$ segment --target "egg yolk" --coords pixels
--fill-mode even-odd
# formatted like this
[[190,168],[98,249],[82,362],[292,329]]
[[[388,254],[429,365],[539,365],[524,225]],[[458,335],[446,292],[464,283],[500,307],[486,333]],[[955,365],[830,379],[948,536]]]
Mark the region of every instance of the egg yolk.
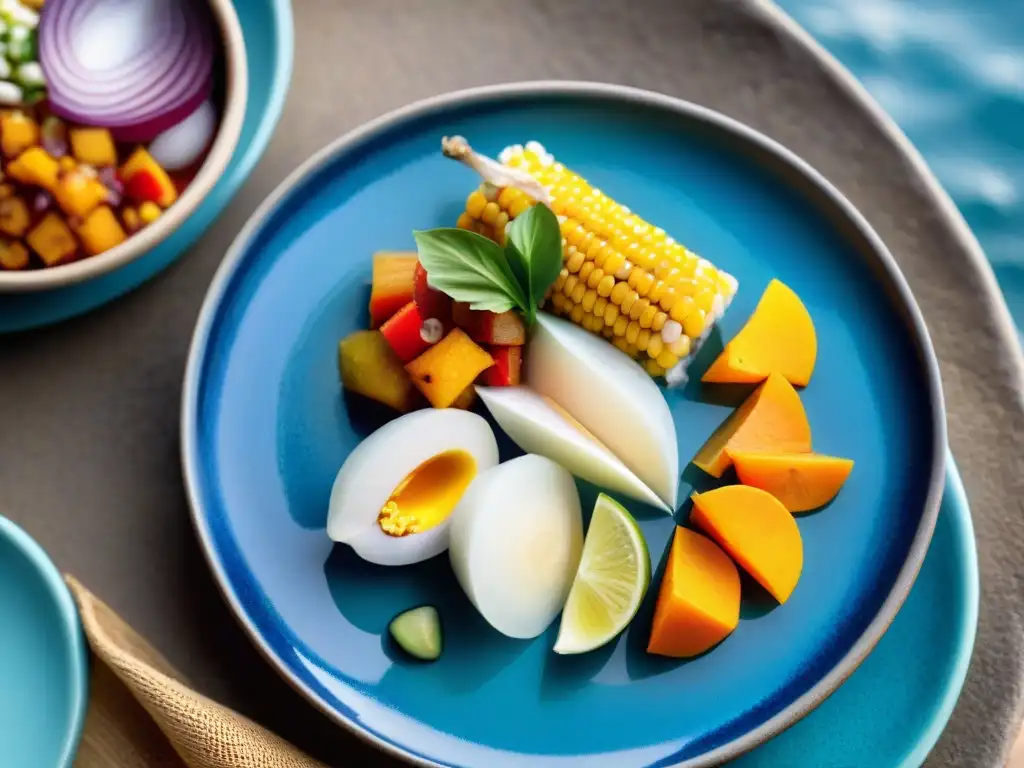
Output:
[[384,534],[399,537],[422,532],[437,526],[447,518],[476,474],[476,462],[469,453],[457,449],[440,453],[421,463],[402,480],[392,493],[378,515],[377,521]]

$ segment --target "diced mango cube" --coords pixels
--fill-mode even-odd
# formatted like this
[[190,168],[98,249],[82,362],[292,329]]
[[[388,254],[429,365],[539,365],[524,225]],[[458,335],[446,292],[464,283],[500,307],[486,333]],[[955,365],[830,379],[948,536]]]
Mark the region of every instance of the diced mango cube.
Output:
[[32,118],[20,112],[8,112],[0,116],[0,146],[4,155],[9,158],[13,158],[30,147],[37,145],[40,139],[39,125]]
[[104,128],[95,128],[79,127],[70,129],[69,136],[72,153],[80,163],[98,167],[117,165],[117,154],[114,141],[109,131]]
[[41,147],[30,147],[23,152],[14,160],[6,165],[6,173],[17,181],[41,187],[56,195],[60,171],[58,162]]
[[83,218],[108,198],[108,192],[105,186],[95,178],[89,176],[78,169],[61,174],[54,196],[56,201],[63,211],[69,215]]
[[0,231],[15,237],[22,237],[30,224],[30,211],[24,200],[19,197],[9,197],[0,201]]
[[8,242],[0,241],[0,268],[10,270],[20,270],[25,269],[29,266],[30,260],[30,254],[27,248],[21,243],[16,241],[12,242]]
[[77,228],[77,232],[87,253],[95,255],[110,249],[121,243],[128,237],[112,209],[105,205],[94,209]]
[[55,266],[72,260],[78,252],[78,244],[73,234],[63,218],[55,213],[51,212],[45,215],[36,226],[29,231],[26,238],[29,245],[40,257],[47,266]]
[[140,203],[152,200],[164,209],[173,204],[177,198],[177,189],[166,172],[144,148],[138,147],[121,167],[120,175],[125,185],[125,190],[128,196]]
[[405,366],[417,388],[423,393],[435,408],[446,408],[452,406],[463,392],[481,372],[492,366],[494,362],[490,354],[479,346],[461,329],[456,328],[443,339]]

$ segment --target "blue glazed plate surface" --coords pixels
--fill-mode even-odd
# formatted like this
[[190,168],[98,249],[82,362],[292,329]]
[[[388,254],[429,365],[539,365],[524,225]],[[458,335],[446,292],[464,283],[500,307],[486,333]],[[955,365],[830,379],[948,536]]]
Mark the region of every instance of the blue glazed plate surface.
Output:
[[228,204],[262,155],[280,116],[291,75],[293,52],[292,12],[290,0],[246,0],[234,3],[246,43],[249,86],[245,119],[235,154],[221,178],[186,222],[157,247],[133,262],[115,271],[89,281],[42,293],[6,294],[0,302],[0,333],[14,332],[51,324],[88,312],[134,289],[168,267],[192,245]]
[[68,768],[72,763],[86,713],[88,685],[88,658],[74,602],[60,574],[39,545],[10,520],[0,517],[0,690],[0,763],[21,768]]
[[[199,323],[187,375],[183,414],[184,460],[198,531],[228,599],[263,651],[286,677],[339,721],[391,751],[416,761],[454,765],[506,765],[530,756],[562,765],[698,765],[735,755],[799,719],[851,672],[891,620],[925,554],[941,494],[945,440],[934,360],[900,280],[857,216],[799,161],[740,126],[677,102],[620,89],[564,85],[500,90],[443,100],[384,121],[308,164],[249,222],[216,278]],[[536,139],[597,185],[740,279],[740,293],[722,324],[725,338],[741,327],[770,278],[779,277],[802,295],[818,327],[819,357],[813,382],[803,394],[818,451],[852,457],[857,466],[839,499],[823,512],[799,518],[805,549],[804,577],[787,605],[775,609],[755,590],[747,590],[740,628],[713,652],[685,663],[644,654],[651,602],[617,644],[580,658],[551,655],[554,629],[534,642],[509,641],[487,628],[458,590],[444,557],[401,570],[368,566],[344,548],[332,548],[323,531],[331,482],[347,454],[372,425],[345,405],[337,381],[336,342],[365,323],[371,251],[412,247],[411,230],[453,223],[476,180],[437,151],[441,135],[459,133],[490,154],[507,144]],[[391,654],[382,639],[387,622],[400,610],[422,602],[438,604],[446,624],[446,654],[433,666],[410,665]],[[731,408],[710,403],[698,384],[666,394],[677,422],[681,458],[688,459]],[[654,558],[660,560],[672,529],[672,520],[636,509]],[[715,352],[714,339],[696,365],[699,373]]]

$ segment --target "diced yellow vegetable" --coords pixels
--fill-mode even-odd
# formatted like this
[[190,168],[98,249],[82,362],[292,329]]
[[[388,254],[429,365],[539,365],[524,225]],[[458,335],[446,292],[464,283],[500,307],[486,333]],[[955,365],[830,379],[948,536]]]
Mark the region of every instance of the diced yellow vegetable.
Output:
[[173,204],[177,198],[177,190],[167,173],[143,147],[139,147],[121,167],[120,172],[127,194],[140,203],[148,200],[159,204],[163,209]]
[[142,227],[142,222],[139,213],[135,208],[129,207],[124,207],[121,212],[123,222],[126,229],[130,232],[134,232]]
[[141,222],[147,225],[156,221],[160,216],[162,212],[160,208],[156,203],[150,202],[145,202],[140,206],[138,211]]
[[68,215],[84,218],[98,206],[108,198],[108,192],[105,185],[77,169],[61,174],[54,196],[57,203]]
[[15,237],[22,237],[30,224],[30,214],[27,204],[19,197],[10,197],[0,201],[0,231]]
[[77,229],[77,233],[81,239],[84,248],[89,254],[94,255],[110,249],[122,243],[127,237],[125,232],[112,209],[105,205],[96,208],[88,215]]
[[405,366],[417,388],[422,392],[435,408],[444,408],[452,406],[466,388],[470,386],[479,374],[494,364],[492,356],[478,345],[461,329],[456,328],[440,341]]
[[109,131],[104,128],[92,128],[80,127],[69,130],[69,137],[72,153],[80,163],[98,167],[117,165],[117,154],[115,144]]
[[40,257],[47,266],[54,266],[72,260],[78,252],[78,244],[70,229],[62,217],[55,213],[51,212],[45,215],[42,220],[29,231],[26,238],[29,245]]
[[16,241],[12,242],[6,242],[0,241],[0,268],[10,270],[21,270],[28,267],[30,262],[30,254],[27,248],[21,243]]
[[77,166],[75,159],[72,156],[66,155],[58,158],[58,163],[60,171],[73,171]]
[[5,156],[9,158],[14,158],[25,150],[39,143],[40,135],[38,124],[30,117],[20,112],[9,112],[0,116],[0,145]]
[[41,187],[56,195],[60,170],[57,160],[52,157],[41,147],[30,147],[19,155],[16,159],[7,164],[5,170],[8,175],[20,182]]

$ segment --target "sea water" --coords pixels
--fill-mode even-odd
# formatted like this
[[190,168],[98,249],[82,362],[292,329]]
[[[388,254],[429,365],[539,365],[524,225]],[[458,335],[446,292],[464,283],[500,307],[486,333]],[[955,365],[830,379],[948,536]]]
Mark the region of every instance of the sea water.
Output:
[[1024,0],[778,0],[779,4],[839,59],[865,86],[917,146],[974,231],[994,269],[1019,329],[1024,329]]

